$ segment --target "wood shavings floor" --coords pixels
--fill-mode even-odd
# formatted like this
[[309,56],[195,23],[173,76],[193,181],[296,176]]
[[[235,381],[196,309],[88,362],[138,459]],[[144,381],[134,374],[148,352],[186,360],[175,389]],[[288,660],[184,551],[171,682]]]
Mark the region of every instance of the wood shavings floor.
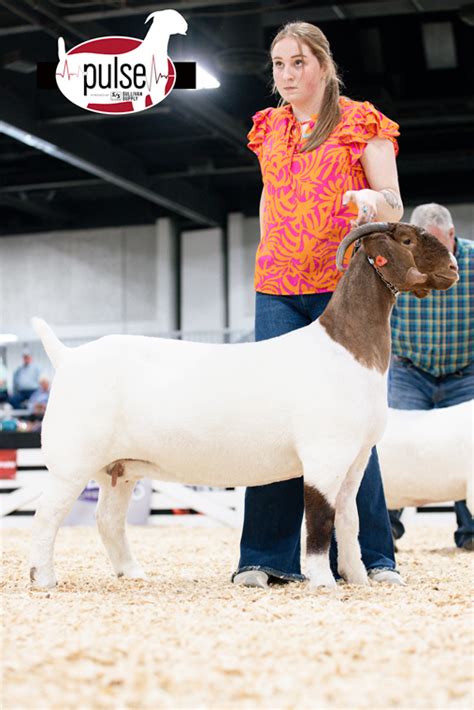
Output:
[[454,549],[451,527],[413,525],[400,543],[399,566],[409,586],[357,588],[342,584],[337,595],[311,591],[305,583],[265,590],[236,587],[228,582],[237,559],[239,532],[225,529],[130,528],[133,549],[149,575],[148,582],[115,579],[94,528],[62,528],[56,546],[57,589],[49,593],[29,590],[27,579],[28,531],[10,529],[3,532],[3,613],[4,650],[2,691],[4,710],[42,708],[58,710],[108,708],[132,709],[187,708],[223,709],[228,708],[471,708],[473,620],[470,599],[474,554]]

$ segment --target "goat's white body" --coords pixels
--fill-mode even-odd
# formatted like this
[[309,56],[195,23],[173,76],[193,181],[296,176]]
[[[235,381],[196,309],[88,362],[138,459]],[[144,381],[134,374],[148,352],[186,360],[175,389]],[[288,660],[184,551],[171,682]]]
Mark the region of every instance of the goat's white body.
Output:
[[453,406],[425,411],[389,409],[386,431],[378,447],[386,499],[388,507],[396,509],[408,506],[419,506],[432,503],[466,499],[471,512],[474,506],[472,487],[473,439],[473,400]]
[[[312,448],[318,455],[322,491],[327,468],[332,472],[334,458],[340,459],[347,451],[348,467],[361,448],[371,447],[383,434],[385,405],[385,376],[360,365],[347,350],[331,339],[319,323],[292,333],[258,343],[220,346],[133,336],[109,336],[66,352],[55,377],[43,426],[43,451],[48,468],[60,472],[89,471],[91,476],[118,459],[135,459],[137,463],[126,462],[127,478],[141,478],[150,474],[163,480],[215,486],[243,486],[260,485],[303,475],[304,452]],[[143,462],[156,468],[152,472]]]
[[[371,449],[383,434],[386,412],[386,376],[361,365],[349,351],[331,339],[319,322],[280,337],[257,343],[233,345],[214,345],[132,336],[109,336],[74,349],[65,348],[43,321],[35,320],[35,327],[57,370],[43,424],[42,444],[45,461],[51,473],[50,484],[36,513],[30,575],[39,587],[54,587],[53,546],[58,525],[90,477],[100,482],[98,527],[117,575],[144,576],[129,550],[125,535],[124,520],[134,480],[149,476],[169,481],[216,486],[255,486],[305,475],[305,482],[317,488],[336,511],[335,522],[339,546],[339,571],[349,582],[367,584],[367,574],[360,558],[355,498]],[[318,561],[309,554],[308,565],[311,580],[314,585],[334,586],[327,553]],[[118,460],[126,468],[114,488],[107,469]]]

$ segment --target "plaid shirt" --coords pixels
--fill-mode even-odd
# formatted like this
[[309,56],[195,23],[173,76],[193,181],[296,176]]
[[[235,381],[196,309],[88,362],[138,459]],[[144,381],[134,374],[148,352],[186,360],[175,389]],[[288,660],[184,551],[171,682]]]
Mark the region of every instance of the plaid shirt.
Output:
[[391,318],[392,342],[392,354],[409,359],[418,368],[436,377],[448,375],[464,368],[473,361],[472,310],[474,303],[474,242],[456,238],[455,255],[458,263],[460,279],[457,284],[447,291],[433,290],[429,296],[424,299],[419,299],[411,293],[403,293],[398,296]]

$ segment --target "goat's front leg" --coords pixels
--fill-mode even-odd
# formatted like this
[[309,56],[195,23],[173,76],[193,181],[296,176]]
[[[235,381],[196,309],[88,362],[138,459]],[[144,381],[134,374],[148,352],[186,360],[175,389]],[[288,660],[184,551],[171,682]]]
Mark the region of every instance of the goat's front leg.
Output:
[[144,571],[132,556],[126,535],[125,527],[127,510],[136,481],[127,481],[118,479],[116,486],[112,487],[112,480],[105,475],[100,477],[100,492],[96,517],[100,536],[108,554],[117,577],[138,578],[146,578]]
[[332,588],[336,588],[336,582],[330,568],[329,550],[334,523],[335,513],[334,505],[330,501],[334,501],[332,496],[325,495],[305,477],[304,494],[307,538],[306,555],[306,566],[311,586]]
[[363,585],[369,585],[366,569],[361,559],[360,545],[358,540],[359,528],[359,519],[356,501],[357,494],[370,454],[370,449],[360,454],[350,468],[342,484],[336,499],[335,527],[338,550],[338,573],[349,583]]
[[56,581],[53,562],[54,546],[55,539],[60,525],[89,480],[89,476],[60,477],[51,472],[46,488],[39,500],[32,528],[32,544],[30,556],[30,579],[34,587],[49,588],[56,586]]

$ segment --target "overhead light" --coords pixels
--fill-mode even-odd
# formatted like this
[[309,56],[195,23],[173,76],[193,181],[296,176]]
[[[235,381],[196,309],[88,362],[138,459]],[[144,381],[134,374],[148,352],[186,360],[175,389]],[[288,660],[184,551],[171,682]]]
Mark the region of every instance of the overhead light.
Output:
[[16,335],[7,333],[0,333],[0,346],[5,345],[9,343],[17,342],[18,341],[18,337]]
[[448,69],[457,67],[456,47],[452,23],[447,22],[431,22],[422,24],[422,36],[427,66],[428,70],[441,69]]
[[36,70],[36,62],[22,50],[15,50],[4,55],[1,60],[0,60],[4,68],[20,73],[28,74]]
[[215,89],[220,87],[220,82],[212,75],[206,70],[197,62],[196,69],[196,90],[207,89]]

